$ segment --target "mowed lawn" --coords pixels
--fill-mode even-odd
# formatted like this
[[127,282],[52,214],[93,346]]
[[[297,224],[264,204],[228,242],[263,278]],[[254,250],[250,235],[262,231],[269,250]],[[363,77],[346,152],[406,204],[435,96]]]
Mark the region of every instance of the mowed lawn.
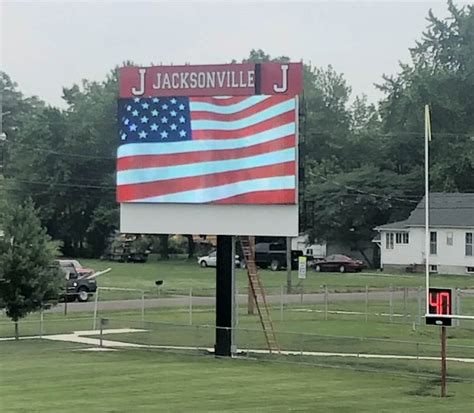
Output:
[[[146,290],[149,294],[157,294],[158,290],[155,285],[155,280],[164,280],[163,293],[189,294],[191,287],[194,295],[213,295],[215,288],[215,268],[200,268],[196,261],[179,260],[159,261],[153,255],[148,262],[143,264],[135,263],[123,263],[95,260],[81,260],[82,265],[99,270],[112,268],[111,272],[98,277],[98,285],[102,287],[116,287]],[[292,284],[297,289],[303,288],[305,292],[321,292],[325,285],[329,291],[365,291],[365,287],[376,288],[400,288],[407,287],[411,288],[424,287],[425,283],[424,274],[389,274],[375,271],[359,273],[317,273],[308,269],[307,279],[301,282],[296,271],[292,271]],[[438,286],[464,288],[474,288],[474,276],[454,276],[432,275],[431,280],[433,286]],[[282,286],[286,288],[287,276],[286,271],[273,272],[269,270],[260,271],[266,289],[269,294],[280,294]],[[244,291],[247,287],[247,273],[243,270],[237,268],[236,275],[237,287],[239,291]]]
[[448,383],[448,397],[440,400],[438,384],[430,379],[300,365],[242,360],[215,359],[209,356],[192,356],[171,354],[155,351],[84,352],[65,344],[37,340],[26,340],[18,342],[0,342],[0,411],[5,412],[188,412],[434,412],[471,412],[474,401],[472,382]]

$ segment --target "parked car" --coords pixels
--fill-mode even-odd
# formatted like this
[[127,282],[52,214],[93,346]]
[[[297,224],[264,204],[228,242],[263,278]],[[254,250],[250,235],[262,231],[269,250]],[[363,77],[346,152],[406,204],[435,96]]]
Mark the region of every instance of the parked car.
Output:
[[362,270],[365,266],[363,261],[357,260],[342,254],[334,254],[329,256],[322,260],[316,261],[312,264],[314,269],[316,272],[327,271],[337,271],[343,273],[353,271],[358,272]]
[[89,268],[84,267],[80,264],[78,260],[70,259],[59,259],[61,260],[57,260],[60,266],[60,267],[65,268],[73,266],[79,276],[83,277],[88,276],[94,273],[94,270]]
[[75,301],[76,299],[80,302],[87,302],[92,294],[97,291],[97,284],[95,279],[88,279],[87,276],[79,274],[75,267],[70,262],[68,266],[65,262],[59,262],[67,260],[57,260],[56,263],[65,274],[66,284],[66,290],[61,297],[68,301]]
[[[216,251],[212,251],[209,255],[198,258],[198,263],[202,268],[211,267],[216,267],[217,263],[217,258]],[[240,266],[240,262],[239,257],[237,254],[235,257],[235,266],[238,267]]]

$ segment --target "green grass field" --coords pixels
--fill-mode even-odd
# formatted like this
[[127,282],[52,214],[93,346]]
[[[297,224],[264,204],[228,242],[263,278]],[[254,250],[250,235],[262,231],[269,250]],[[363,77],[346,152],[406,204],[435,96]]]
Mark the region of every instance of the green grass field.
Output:
[[[362,412],[435,411],[470,412],[474,401],[474,369],[472,364],[454,362],[448,363],[448,374],[452,377],[448,388],[449,398],[439,399],[436,379],[440,362],[425,360],[366,359],[355,357],[310,356],[298,355],[273,357],[271,363],[265,355],[250,355],[253,360],[217,360],[197,350],[188,355],[152,350],[125,350],[95,353],[79,351],[85,345],[34,339],[17,341],[0,342],[0,412],[54,412],[58,411],[123,412],[135,411],[206,412],[278,412],[282,411]],[[370,300],[367,320],[365,301],[329,301],[327,319],[324,313],[324,303],[292,303],[284,306],[274,305],[272,315],[282,350],[432,356],[439,355],[439,328],[416,324],[418,302],[412,298],[405,304],[400,298],[393,301],[393,312],[407,315],[390,320],[387,316],[388,301]],[[185,304],[182,308],[146,308],[144,324],[139,310],[99,310],[99,316],[111,319],[108,328],[146,328],[145,332],[115,334],[107,339],[143,344],[200,347],[212,347],[214,343],[215,308],[208,306],[196,306],[191,318]],[[159,296],[153,281],[163,279],[167,288],[161,295],[186,294],[191,286],[195,295],[213,295],[215,269],[201,269],[194,263],[184,261],[152,262],[145,264],[124,264],[84,260],[83,264],[98,269],[113,267],[114,271],[99,278],[99,286],[144,289],[148,297]],[[320,291],[320,286],[326,283],[332,291],[365,291],[366,284],[374,288],[423,286],[424,276],[417,274],[412,275],[309,273],[304,292]],[[91,311],[67,314],[44,313],[43,334],[57,334],[93,328]],[[264,349],[266,344],[257,317],[247,315],[246,306],[240,306],[235,341],[239,349]],[[473,326],[464,320],[462,328],[448,328],[448,357],[474,357]],[[267,289],[277,295],[286,281],[286,272],[261,271]],[[474,278],[464,277],[434,276],[434,284],[465,288],[473,285]],[[20,323],[21,336],[40,334],[39,314],[32,314]],[[13,336],[13,324],[0,314],[0,338]],[[474,298],[463,298],[463,313],[474,313]],[[246,272],[237,270],[238,288],[246,288]],[[139,298],[139,294],[129,294],[102,298]],[[299,282],[293,273],[295,285]]]
[[96,353],[77,351],[77,345],[32,340],[15,343],[0,343],[0,410],[5,413],[24,412],[164,412],[419,412],[471,412],[474,401],[472,382],[448,382],[448,398],[440,399],[437,382],[431,379],[282,363],[274,363],[245,360],[225,360],[204,356],[179,355],[153,351],[124,351]]

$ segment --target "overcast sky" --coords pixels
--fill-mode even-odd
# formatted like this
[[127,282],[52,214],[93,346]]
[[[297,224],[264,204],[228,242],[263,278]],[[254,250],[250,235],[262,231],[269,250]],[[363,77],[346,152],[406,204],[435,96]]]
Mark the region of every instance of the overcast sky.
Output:
[[260,48],[272,55],[287,55],[296,61],[303,60],[318,66],[333,65],[337,72],[342,72],[356,95],[364,93],[374,102],[381,96],[373,84],[381,81],[381,75],[398,72],[398,62],[409,60],[408,48],[414,45],[426,26],[426,17],[430,8],[439,16],[447,16],[446,1],[360,1],[332,2],[207,1],[162,1],[148,2],[122,1],[108,2],[104,1],[84,2],[79,1],[31,2],[2,0],[1,40],[2,52],[1,68],[18,83],[21,91],[27,95],[36,95],[53,105],[64,106],[61,98],[62,86],[70,86],[84,79],[101,80],[116,65],[128,59],[143,65],[153,63],[224,63],[247,56],[251,48]]

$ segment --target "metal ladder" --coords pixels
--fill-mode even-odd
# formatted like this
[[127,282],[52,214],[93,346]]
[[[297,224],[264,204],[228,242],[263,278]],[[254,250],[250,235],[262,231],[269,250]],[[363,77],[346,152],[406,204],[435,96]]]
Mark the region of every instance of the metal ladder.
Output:
[[280,349],[277,340],[273,323],[271,317],[270,310],[267,304],[265,291],[260,277],[258,273],[255,261],[255,238],[250,236],[240,236],[240,241],[246,265],[250,288],[255,302],[265,337],[268,349],[270,353],[279,353]]

